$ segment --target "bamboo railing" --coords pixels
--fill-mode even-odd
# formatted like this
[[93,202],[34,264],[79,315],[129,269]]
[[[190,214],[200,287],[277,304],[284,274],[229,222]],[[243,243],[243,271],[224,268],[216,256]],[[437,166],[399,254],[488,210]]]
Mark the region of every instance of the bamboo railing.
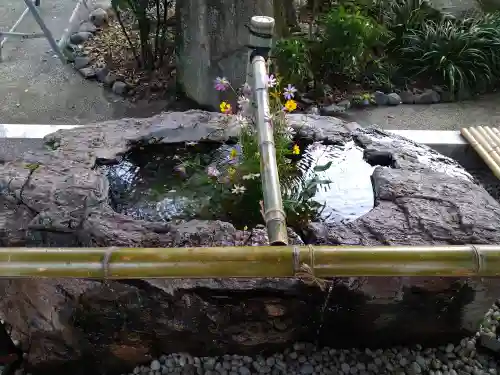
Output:
[[312,283],[328,277],[370,276],[438,276],[442,277],[487,276],[500,276],[500,245],[465,245],[461,246],[419,246],[415,247],[401,246],[364,247],[360,246],[263,246],[195,248],[0,248],[0,277],[56,277],[108,279],[162,278],[300,278]]
[[461,135],[465,138],[483,160],[497,178],[500,179],[500,128],[480,127],[461,128]]

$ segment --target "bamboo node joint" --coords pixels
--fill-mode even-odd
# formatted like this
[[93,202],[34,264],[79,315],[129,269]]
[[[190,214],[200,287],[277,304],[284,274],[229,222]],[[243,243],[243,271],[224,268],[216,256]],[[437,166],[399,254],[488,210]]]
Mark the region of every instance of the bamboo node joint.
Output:
[[480,275],[484,268],[484,260],[483,256],[480,251],[475,245],[471,244],[470,246],[472,250],[474,259],[475,266],[475,270],[474,270],[476,275]]
[[321,291],[326,291],[327,287],[328,280],[317,277],[314,274],[314,249],[312,245],[309,245],[309,259],[310,265],[306,263],[300,263],[300,251],[298,247],[294,245],[293,251],[293,255],[294,275],[307,285],[315,286],[319,287]]
[[113,253],[113,251],[117,248],[112,247],[108,248],[107,248],[103,256],[102,263],[102,267],[103,275],[104,279],[108,279],[110,276],[110,260]]

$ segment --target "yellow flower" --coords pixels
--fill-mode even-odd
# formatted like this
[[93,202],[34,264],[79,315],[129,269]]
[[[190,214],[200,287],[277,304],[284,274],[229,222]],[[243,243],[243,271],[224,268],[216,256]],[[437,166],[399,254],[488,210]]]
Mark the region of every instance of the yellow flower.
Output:
[[297,155],[301,154],[300,153],[300,149],[299,146],[295,144],[292,149],[292,154]]
[[220,103],[220,109],[222,113],[227,113],[231,111],[231,105],[228,103],[224,101]]
[[235,159],[238,155],[238,153],[236,149],[234,148],[232,149],[231,149],[230,153],[230,157],[231,159]]
[[230,178],[232,178],[236,172],[236,169],[232,167],[229,167],[228,170],[228,174]]
[[285,109],[290,112],[295,110],[297,107],[297,103],[293,100],[287,100],[285,104]]

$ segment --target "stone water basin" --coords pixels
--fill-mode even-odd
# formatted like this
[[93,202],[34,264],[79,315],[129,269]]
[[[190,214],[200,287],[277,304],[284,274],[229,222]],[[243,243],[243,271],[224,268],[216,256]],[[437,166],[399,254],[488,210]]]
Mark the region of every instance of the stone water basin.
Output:
[[[474,334],[500,292],[500,284],[495,278],[425,276],[405,277],[333,277],[328,292],[295,278],[245,279],[232,278],[107,280],[65,279],[0,279],[0,310],[2,317],[12,328],[12,335],[26,350],[26,370],[34,374],[130,373],[138,365],[149,363],[161,354],[186,353],[194,357],[221,356],[234,353],[240,356],[258,356],[265,352],[277,353],[299,341],[314,342],[320,347],[333,347],[347,359],[345,348],[377,348],[402,345],[445,344],[465,348],[464,357],[471,357],[474,345],[458,343]],[[109,177],[100,165],[119,165],[135,145],[157,139],[174,151],[179,143],[210,140],[222,118],[220,114],[192,111],[166,113],[147,119],[125,119],[56,133],[44,139],[49,148],[25,155],[22,160],[0,164],[1,205],[0,241],[4,246],[85,247],[105,246],[145,248],[223,247],[236,252],[235,246],[250,245],[241,240],[243,233],[228,222],[193,220],[180,223],[139,220],[115,211],[108,186]],[[500,205],[456,162],[428,148],[371,128],[347,131],[343,123],[323,117],[297,117],[297,124],[306,122],[312,130],[322,128],[309,140],[339,146],[339,150],[347,150],[350,141],[363,150],[363,157],[375,167],[362,181],[373,184],[373,196],[363,196],[366,213],[331,222],[313,221],[301,235],[305,243],[332,247],[352,245],[381,246],[413,245],[428,246],[474,243],[499,244]],[[268,244],[264,229],[254,229],[251,246],[264,246]],[[397,357],[394,371],[412,373]],[[39,165],[27,185],[27,164]],[[154,180],[158,171],[153,162],[150,174]],[[291,362],[288,373],[301,373]],[[215,142],[224,143],[229,137],[216,136]],[[339,205],[337,210],[349,213],[351,208]],[[369,191],[368,184],[359,186],[360,191]],[[293,245],[301,243],[300,238],[294,237]],[[299,359],[302,351],[293,347]],[[216,362],[210,357],[211,371]],[[422,160],[433,161],[432,168]],[[361,159],[361,152],[351,151]],[[359,187],[349,185],[351,192]]]

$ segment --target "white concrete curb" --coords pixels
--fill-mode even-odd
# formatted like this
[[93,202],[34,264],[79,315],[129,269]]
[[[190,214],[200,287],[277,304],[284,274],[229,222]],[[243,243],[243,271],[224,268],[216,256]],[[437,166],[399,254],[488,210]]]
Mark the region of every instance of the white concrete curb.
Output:
[[71,129],[82,125],[56,125],[34,124],[0,124],[0,138],[19,138],[36,139],[40,139],[44,137],[49,134],[61,129]]

